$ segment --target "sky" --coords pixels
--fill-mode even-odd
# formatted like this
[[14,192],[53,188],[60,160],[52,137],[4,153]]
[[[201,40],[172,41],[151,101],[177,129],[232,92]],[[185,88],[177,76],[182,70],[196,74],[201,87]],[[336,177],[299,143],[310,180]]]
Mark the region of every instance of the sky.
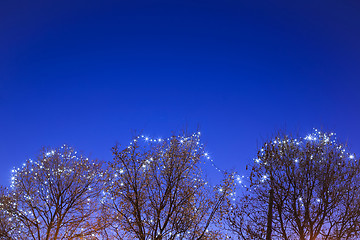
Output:
[[195,0],[139,1],[95,1],[1,0],[0,5],[0,184],[9,185],[11,168],[18,167],[29,158],[35,159],[42,146],[57,147],[65,143],[75,147],[90,157],[111,161],[111,147],[118,143],[126,147],[135,131],[151,137],[166,137],[175,132],[200,130],[207,150],[219,168],[245,172],[245,166],[251,162],[261,144],[280,130],[304,136],[315,128],[336,133],[340,141],[347,142],[352,152],[360,154],[360,97],[360,2],[356,0],[316,0],[290,1],[286,0],[230,1]]

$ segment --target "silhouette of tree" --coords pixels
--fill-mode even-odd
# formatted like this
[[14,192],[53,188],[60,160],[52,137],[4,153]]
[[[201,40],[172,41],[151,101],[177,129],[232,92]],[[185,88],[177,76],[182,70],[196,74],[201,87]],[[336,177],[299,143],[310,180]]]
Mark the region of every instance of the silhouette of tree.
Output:
[[223,213],[227,197],[231,193],[232,177],[225,178],[223,184],[213,188],[205,181],[202,170],[202,164],[204,152],[201,146],[198,133],[187,137],[174,136],[166,140],[158,139],[154,140],[150,139],[144,145],[139,137],[134,138],[130,146],[122,150],[117,146],[113,148],[114,161],[110,163],[110,169],[108,173],[108,181],[103,200],[104,204],[108,210],[104,219],[108,219],[111,227],[107,229],[112,239],[138,239],[142,240],[181,239],[195,240],[200,239],[223,239],[219,229],[215,227],[216,221],[220,219],[218,214]]
[[80,239],[86,237],[86,239],[95,239],[97,233],[103,225],[97,218],[100,205],[98,199],[100,193],[101,175],[100,163],[92,161],[85,157],[79,156],[73,148],[65,145],[56,149],[42,150],[40,155],[36,161],[29,160],[20,168],[13,170],[12,181],[11,187],[7,194],[3,194],[1,200],[1,217],[6,217],[7,223],[6,230],[10,239],[35,239],[39,240],[60,239]]
[[[266,142],[259,151],[257,157],[251,167],[250,181],[252,185],[234,208],[228,218],[229,228],[241,239],[265,239],[269,221],[271,219],[272,238],[276,239],[295,240],[310,240],[321,239],[325,240],[346,239],[359,239],[360,225],[360,162],[354,155],[348,153],[345,145],[338,142],[333,133],[325,133],[315,130],[314,133],[304,138],[297,139],[284,135],[280,135],[271,141]],[[273,191],[273,213],[269,217],[269,200],[271,191]]]

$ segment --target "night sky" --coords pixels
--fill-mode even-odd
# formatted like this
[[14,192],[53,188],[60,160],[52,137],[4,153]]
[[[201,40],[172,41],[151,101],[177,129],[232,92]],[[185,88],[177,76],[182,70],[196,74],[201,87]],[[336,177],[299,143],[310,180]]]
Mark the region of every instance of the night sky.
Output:
[[189,131],[200,130],[208,151],[220,168],[245,172],[245,166],[256,156],[257,148],[278,130],[283,129],[296,134],[305,135],[314,128],[336,132],[339,139],[348,142],[352,152],[360,154],[360,96],[360,2],[356,0],[248,1],[171,0],[163,1],[102,1],[0,0],[0,184],[9,185],[11,167],[19,166],[28,158],[35,158],[42,146],[58,147],[66,142],[94,158],[111,160],[111,148],[116,142],[126,146],[136,131],[152,137],[165,137],[184,129]]

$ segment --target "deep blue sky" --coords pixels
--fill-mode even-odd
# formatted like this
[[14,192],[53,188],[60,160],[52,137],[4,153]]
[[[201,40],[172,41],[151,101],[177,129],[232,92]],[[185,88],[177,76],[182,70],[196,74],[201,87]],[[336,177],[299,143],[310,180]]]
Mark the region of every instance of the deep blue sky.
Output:
[[110,148],[117,142],[127,145],[134,129],[155,137],[166,137],[173,131],[184,129],[193,130],[199,127],[203,134],[203,140],[218,166],[224,169],[235,168],[241,172],[255,155],[257,147],[277,130],[285,128],[303,135],[315,128],[335,131],[340,139],[347,141],[354,153],[360,153],[359,97],[360,83],[360,2],[356,0],[250,1],[195,1],[175,0],[159,1],[78,1],[0,0],[0,184],[8,184],[11,167],[21,165],[27,158],[36,156],[42,146],[58,146],[66,142],[94,157],[107,160],[111,158]]

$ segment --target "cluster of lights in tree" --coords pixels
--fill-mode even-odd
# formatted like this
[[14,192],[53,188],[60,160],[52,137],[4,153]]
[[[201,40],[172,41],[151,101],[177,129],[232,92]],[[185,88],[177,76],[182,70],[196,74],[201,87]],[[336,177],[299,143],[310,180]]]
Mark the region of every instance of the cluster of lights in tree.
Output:
[[[126,147],[130,153],[139,145],[143,146],[143,142],[147,146],[153,146],[157,144],[164,144],[165,148],[160,152],[167,151],[169,145],[170,147],[173,141],[174,141],[181,146],[185,146],[189,143],[190,145],[194,144],[195,148],[191,150],[190,155],[191,153],[196,160],[199,156],[203,156],[205,158],[205,162],[210,162],[213,167],[219,172],[224,172],[217,167],[216,167],[213,160],[207,152],[205,152],[203,144],[200,141],[200,131],[189,136],[175,136],[168,138],[152,138],[144,135],[140,135],[133,138],[129,145]],[[122,163],[120,165],[114,168],[110,176],[108,184],[107,191],[102,192],[103,198],[102,196],[101,202],[104,204],[115,204],[116,198],[115,196],[120,194],[126,196],[126,188],[122,180],[122,174],[124,174],[124,167]],[[146,159],[136,159],[138,166],[142,168],[141,172],[146,172],[150,167],[154,160],[151,155]],[[193,176],[192,183],[193,188],[197,188],[197,184],[208,184],[202,179],[200,171],[197,175]],[[242,183],[242,177],[238,175],[234,175],[235,182]],[[153,222],[154,220],[145,218],[143,221],[147,221],[150,226]],[[230,192],[229,194],[232,199],[235,200],[235,192]],[[220,187],[218,188],[219,194],[223,194],[224,188]],[[165,169],[165,165],[161,166],[155,165],[155,169],[160,167]],[[230,238],[227,235],[226,238]]]
[[[268,162],[262,160],[261,157],[265,156],[265,150],[264,148],[268,147],[268,144],[272,147],[277,148],[288,145],[295,145],[300,148],[304,147],[308,144],[315,146],[334,146],[340,152],[338,166],[342,165],[344,160],[347,158],[351,160],[357,161],[354,154],[348,153],[346,151],[346,147],[343,145],[336,142],[336,133],[325,133],[318,130],[314,128],[314,132],[305,136],[304,138],[296,139],[286,138],[284,139],[276,138],[269,143],[266,143],[264,147],[260,149],[260,157],[254,159],[254,163],[267,166]],[[270,180],[269,174],[265,174],[260,177],[260,184]],[[293,160],[295,164],[299,164],[302,160],[298,157],[294,157]],[[315,198],[313,203],[315,204],[321,202],[321,198]],[[304,206],[302,197],[299,197],[298,200],[300,202],[300,206]],[[326,159],[321,158],[317,160],[320,164],[321,163],[326,161]],[[314,159],[314,155],[309,155],[310,159]],[[254,185],[254,190],[260,186],[258,185]],[[284,154],[280,149],[280,155]]]
[[[9,222],[20,225],[23,229],[26,227],[22,221],[15,221],[13,220],[25,219],[29,222],[46,225],[46,217],[44,210],[52,211],[55,192],[50,188],[56,184],[67,184],[67,180],[72,181],[80,181],[85,184],[89,184],[87,187],[87,192],[84,196],[85,208],[90,209],[92,190],[91,183],[98,179],[97,172],[94,167],[95,163],[86,158],[77,155],[77,152],[70,147],[63,145],[58,149],[47,151],[36,161],[30,159],[19,168],[14,168],[11,172],[11,189],[9,193],[17,200],[9,202],[7,207],[0,205],[0,209],[8,218]],[[81,189],[67,189],[61,194],[72,194],[68,191],[81,191]],[[10,229],[10,234],[16,233]],[[17,234],[21,234],[20,229]],[[82,201],[80,197],[78,200]]]
[[[225,172],[219,168],[215,165],[214,161],[209,154],[210,153],[205,152],[204,147],[204,145],[200,142],[200,138],[201,132],[197,132],[195,133],[194,133],[190,136],[185,137],[180,135],[176,136],[176,139],[182,144],[186,143],[189,140],[193,140],[195,139],[198,149],[203,152],[203,157],[210,162],[212,167],[213,167],[219,172]],[[134,144],[141,140],[146,143],[153,144],[158,144],[166,142],[170,142],[173,138],[174,137],[168,138],[154,138],[147,136],[143,135],[139,135],[133,138],[128,147],[126,148],[131,149]],[[146,160],[145,160],[142,166],[145,170],[148,166],[153,160],[154,159],[150,158]],[[245,177],[243,176],[236,175],[235,178],[238,184],[242,184],[242,179]],[[113,179],[111,183],[114,184],[115,180],[119,180],[118,177],[119,177],[118,173],[114,173],[116,174],[114,175],[115,179]],[[119,169],[119,174],[123,174],[123,169]],[[218,191],[222,191],[221,187]],[[195,150],[195,152],[197,151],[199,150]]]
[[[219,172],[223,173],[224,171],[217,167],[213,159],[208,152],[205,151],[205,147],[204,146],[201,142],[200,140],[201,132],[195,132],[197,133],[193,133],[191,136],[185,137],[180,135],[176,136],[180,143],[184,143],[191,138],[195,138],[196,140],[196,144],[198,145],[199,149],[203,151],[203,155],[205,159],[209,161],[212,167],[213,167]],[[150,143],[161,143],[165,141],[169,141],[172,139],[170,138],[164,138],[166,139],[160,138],[153,138],[143,135],[137,135],[139,136],[135,137],[128,147],[130,149],[132,145],[139,140]],[[235,183],[240,184],[242,187],[244,176],[236,175],[234,176],[236,181]]]

